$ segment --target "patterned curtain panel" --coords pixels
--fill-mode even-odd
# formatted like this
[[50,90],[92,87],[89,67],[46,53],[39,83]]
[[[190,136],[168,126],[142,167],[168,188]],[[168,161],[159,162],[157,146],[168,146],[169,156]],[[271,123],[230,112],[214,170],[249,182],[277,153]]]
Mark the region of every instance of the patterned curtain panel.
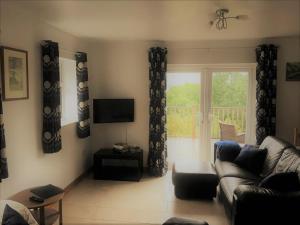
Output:
[[42,139],[43,149],[45,153],[53,153],[57,152],[62,148],[61,135],[61,116],[60,93],[60,85],[59,62],[59,56],[58,43],[50,41],[45,41],[41,44],[42,50],[42,60],[43,64],[42,68],[43,80],[43,124]]
[[0,90],[0,142],[1,140],[0,145],[0,183],[2,178],[3,179],[4,179],[8,177],[7,161],[5,153],[5,138],[4,131],[3,116],[2,101],[1,88]]
[[77,87],[78,109],[78,114],[77,133],[79,138],[85,138],[89,136],[90,136],[90,124],[89,103],[89,98],[88,79],[87,58],[87,54],[82,52],[77,52],[75,55],[76,61],[76,65]]
[[257,82],[256,95],[257,100],[256,115],[257,120],[256,133],[256,140],[258,145],[260,145],[266,136],[270,135],[274,136],[276,131],[276,91],[277,69],[277,47],[273,45],[261,45],[256,48],[256,58],[257,62],[256,77]]
[[167,158],[166,137],[167,139],[166,130],[166,80],[167,58],[167,49],[163,48],[156,47],[154,48],[150,48],[148,53],[149,61],[150,92],[150,104],[149,145],[149,152],[148,163],[150,174],[154,176],[162,176],[166,174],[168,167],[166,159]]

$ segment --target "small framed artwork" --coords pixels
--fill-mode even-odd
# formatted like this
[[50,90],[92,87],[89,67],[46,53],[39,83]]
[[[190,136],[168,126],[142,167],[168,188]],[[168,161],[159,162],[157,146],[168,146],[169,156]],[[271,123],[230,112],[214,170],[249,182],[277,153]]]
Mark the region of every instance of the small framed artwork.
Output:
[[12,100],[29,99],[28,78],[28,55],[27,51],[6,47],[1,47],[1,64],[2,90],[3,100],[5,101]]
[[300,81],[300,62],[288,62],[286,65],[286,80],[289,81]]

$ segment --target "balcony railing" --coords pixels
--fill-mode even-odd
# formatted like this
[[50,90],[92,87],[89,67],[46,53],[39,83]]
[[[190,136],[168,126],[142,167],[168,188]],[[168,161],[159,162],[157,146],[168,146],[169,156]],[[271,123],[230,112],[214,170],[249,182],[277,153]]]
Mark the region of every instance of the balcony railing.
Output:
[[[167,106],[167,120],[168,136],[175,137],[190,137],[195,138],[199,136],[200,128],[200,107],[198,106],[184,107],[186,106]],[[227,123],[234,124],[238,132],[245,132],[246,126],[246,107],[211,107],[211,138],[216,139],[220,138],[220,133],[219,120]]]

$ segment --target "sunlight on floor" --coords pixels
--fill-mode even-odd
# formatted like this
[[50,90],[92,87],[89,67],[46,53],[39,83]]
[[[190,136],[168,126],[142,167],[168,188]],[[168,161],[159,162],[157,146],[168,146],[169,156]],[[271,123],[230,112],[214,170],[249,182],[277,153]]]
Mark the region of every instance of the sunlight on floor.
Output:
[[205,220],[211,225],[229,225],[225,216],[223,206],[215,200],[213,201],[206,201],[180,200],[175,197],[173,187],[171,180],[171,173],[168,173],[166,177],[156,178],[145,177],[139,182],[107,181],[93,180],[91,176],[86,178],[68,193],[65,195],[63,206],[64,224],[143,224],[161,224],[170,217],[175,216],[201,220]]

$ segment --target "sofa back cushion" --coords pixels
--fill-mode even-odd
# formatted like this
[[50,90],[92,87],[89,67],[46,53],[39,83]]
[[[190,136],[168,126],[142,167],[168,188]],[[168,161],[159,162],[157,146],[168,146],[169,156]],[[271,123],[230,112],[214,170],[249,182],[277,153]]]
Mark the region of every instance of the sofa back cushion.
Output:
[[300,180],[300,150],[293,148],[292,147],[285,150],[284,151],[274,170],[274,173],[295,172],[297,172]]
[[255,146],[249,145],[245,145],[242,149],[240,153],[236,158],[234,161],[234,163],[247,170],[257,175],[261,172],[263,164],[265,160],[267,153],[267,149],[258,150]]
[[259,149],[267,149],[267,154],[263,167],[261,174],[262,177],[265,177],[271,174],[272,173],[282,154],[285,149],[292,146],[290,143],[286,142],[275,137],[269,136],[265,138],[263,142],[260,146]]
[[281,192],[293,192],[300,191],[300,183],[299,178],[297,172],[286,172],[282,173],[278,173],[272,174],[263,179],[259,184],[259,186],[264,188],[271,189]]

